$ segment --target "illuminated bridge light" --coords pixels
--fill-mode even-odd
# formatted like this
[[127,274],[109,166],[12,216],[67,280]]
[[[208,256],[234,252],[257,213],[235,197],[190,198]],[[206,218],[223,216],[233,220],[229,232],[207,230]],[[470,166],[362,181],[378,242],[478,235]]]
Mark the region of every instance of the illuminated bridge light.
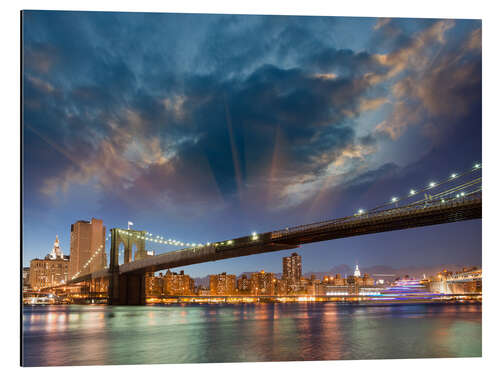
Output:
[[364,210],[363,209],[359,209],[358,212],[358,214],[363,214],[364,212]]
[[481,164],[478,163],[474,165],[474,167],[475,169],[480,168]]
[[396,197],[392,197],[391,201],[393,202],[397,202],[398,200],[398,198]]
[[451,173],[451,178],[456,178],[457,176],[456,172],[455,174],[454,172],[452,175]]
[[431,182],[429,185],[430,188],[432,188],[436,186],[436,183],[435,182]]
[[463,196],[466,194],[463,192],[461,192],[460,195]]

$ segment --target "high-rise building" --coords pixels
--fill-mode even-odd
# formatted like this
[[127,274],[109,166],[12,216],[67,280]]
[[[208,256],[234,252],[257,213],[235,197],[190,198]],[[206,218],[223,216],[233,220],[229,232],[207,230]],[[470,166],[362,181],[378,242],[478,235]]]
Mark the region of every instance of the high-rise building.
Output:
[[189,275],[185,275],[183,270],[178,274],[174,272],[173,274],[169,269],[163,279],[163,291],[164,295],[175,295],[179,296],[186,295],[194,295],[194,281]]
[[224,272],[224,273],[214,275],[210,275],[210,295],[234,295],[236,287],[236,275],[229,275]]
[[[105,227],[102,220],[93,218],[89,221],[80,220],[71,225],[70,261],[70,275],[72,276],[78,273],[85,274],[101,270],[105,268],[106,264],[105,241]],[[92,256],[94,256],[91,262],[87,264]]]
[[359,267],[357,264],[355,268],[354,275],[356,277],[361,277],[361,273],[359,269]]
[[249,280],[246,274],[244,274],[238,279],[237,284],[238,282],[238,292],[241,294],[249,294],[251,291],[251,287],[250,278]]
[[286,292],[289,294],[295,294],[302,290],[301,282],[302,276],[302,261],[301,257],[296,253],[292,253],[291,256],[283,258],[283,267],[282,280],[286,285]]
[[273,273],[266,273],[263,269],[261,272],[253,273],[251,277],[251,295],[275,295],[275,286],[276,280]]
[[283,258],[283,268],[282,279],[286,280],[290,284],[298,283],[302,276],[302,262],[301,257],[296,253],[292,253],[291,256]]

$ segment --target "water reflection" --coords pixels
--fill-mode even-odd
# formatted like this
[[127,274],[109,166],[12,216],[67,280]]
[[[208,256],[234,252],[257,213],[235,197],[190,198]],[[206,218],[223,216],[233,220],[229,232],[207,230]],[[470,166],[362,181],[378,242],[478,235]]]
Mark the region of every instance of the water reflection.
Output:
[[339,305],[332,303],[298,303],[291,304],[198,305],[144,306],[140,307],[108,306],[41,306],[25,307],[23,313],[24,347],[24,359],[27,366],[212,362],[394,358],[481,356],[481,305],[433,305],[365,306]]

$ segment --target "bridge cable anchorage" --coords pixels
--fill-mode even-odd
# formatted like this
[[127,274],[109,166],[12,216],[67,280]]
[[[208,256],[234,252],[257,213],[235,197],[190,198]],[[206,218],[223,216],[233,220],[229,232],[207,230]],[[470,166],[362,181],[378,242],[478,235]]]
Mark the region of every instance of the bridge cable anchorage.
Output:
[[[415,203],[420,203],[430,199],[440,195],[446,203],[445,193],[442,192],[432,195],[426,193],[440,186],[459,179],[482,169],[482,163],[476,163],[472,168],[460,173],[455,172],[450,174],[450,176],[442,180],[436,182],[432,181],[426,186],[417,190],[418,189],[411,189],[407,195],[403,195],[402,198],[394,196],[390,199],[390,201],[368,210],[360,209],[353,216],[358,216],[374,212],[379,210],[385,207],[397,205],[399,203],[414,198],[420,194],[424,193],[425,198]],[[482,177],[480,177],[459,186],[449,189],[448,194],[451,197],[452,190],[457,191],[473,186],[475,184],[480,184]],[[454,197],[455,199],[463,197],[466,195],[460,193],[459,195]]]

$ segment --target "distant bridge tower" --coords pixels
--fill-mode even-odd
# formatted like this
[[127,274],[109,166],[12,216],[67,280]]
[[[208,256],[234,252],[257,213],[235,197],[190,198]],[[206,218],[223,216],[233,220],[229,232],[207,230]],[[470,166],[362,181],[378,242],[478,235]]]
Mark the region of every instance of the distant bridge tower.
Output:
[[134,255],[134,260],[139,260],[146,257],[145,241],[146,231],[141,231],[128,229],[112,228],[111,233],[110,262],[109,270],[112,274],[108,290],[109,294],[109,304],[116,305],[145,305],[145,273],[119,275],[119,248],[122,243],[124,246],[124,264],[132,262],[132,251],[134,244],[137,249]]

